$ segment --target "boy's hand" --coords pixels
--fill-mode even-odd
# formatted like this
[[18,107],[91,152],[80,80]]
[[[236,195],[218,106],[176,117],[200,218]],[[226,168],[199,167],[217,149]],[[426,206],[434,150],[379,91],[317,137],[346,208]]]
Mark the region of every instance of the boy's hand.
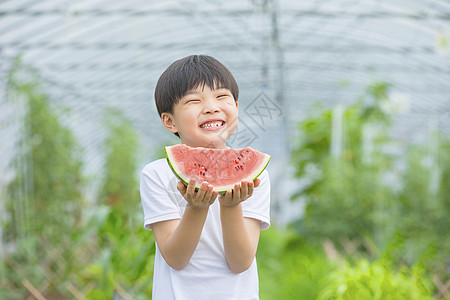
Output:
[[252,181],[242,181],[240,185],[236,184],[233,190],[229,190],[223,195],[219,195],[219,200],[221,205],[227,207],[232,207],[236,206],[247,199],[252,196],[254,188],[259,186],[260,182],[259,178]]
[[217,197],[218,193],[217,191],[213,191],[213,187],[211,184],[207,184],[207,182],[203,182],[201,186],[198,191],[195,191],[195,180],[191,179],[187,187],[181,182],[178,182],[177,187],[181,194],[189,204],[187,205],[195,209],[202,209],[207,208],[214,202]]

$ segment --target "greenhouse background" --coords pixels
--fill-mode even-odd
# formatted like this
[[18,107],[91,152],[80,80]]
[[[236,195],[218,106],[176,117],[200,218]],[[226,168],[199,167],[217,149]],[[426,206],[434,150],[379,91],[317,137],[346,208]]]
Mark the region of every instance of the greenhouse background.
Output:
[[273,156],[268,168],[271,180],[272,228],[262,232],[257,255],[260,275],[261,299],[450,299],[450,58],[450,2],[446,0],[351,0],[289,1],[285,0],[223,1],[135,1],[0,0],[0,125],[0,299],[150,299],[155,245],[151,232],[143,230],[139,194],[139,173],[145,164],[163,156],[163,147],[180,141],[163,128],[154,103],[153,93],[158,77],[172,61],[193,54],[209,54],[224,63],[235,76],[240,88],[238,131],[227,141],[230,147],[250,146]]

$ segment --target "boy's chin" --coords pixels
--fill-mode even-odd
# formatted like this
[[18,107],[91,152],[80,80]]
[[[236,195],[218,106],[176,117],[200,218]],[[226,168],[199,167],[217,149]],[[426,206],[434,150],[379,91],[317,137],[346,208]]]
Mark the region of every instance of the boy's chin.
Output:
[[212,136],[212,135],[204,139],[202,143],[204,148],[226,148],[226,143],[228,136],[218,135]]
[[203,139],[202,146],[202,147],[209,148],[226,148],[226,142],[231,135],[234,131],[230,133],[228,128],[224,128],[223,130],[214,131],[210,131],[205,134],[207,135],[204,135],[205,139]]
[[208,140],[204,147],[209,148],[226,148],[226,140],[221,138],[214,138],[216,139],[212,139]]

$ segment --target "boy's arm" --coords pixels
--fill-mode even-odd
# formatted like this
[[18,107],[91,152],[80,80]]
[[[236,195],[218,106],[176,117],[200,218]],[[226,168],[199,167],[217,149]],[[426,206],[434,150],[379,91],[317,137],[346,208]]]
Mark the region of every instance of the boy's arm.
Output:
[[255,257],[260,235],[261,225],[261,221],[251,218],[244,218],[243,215],[241,202],[244,201],[253,194],[253,189],[259,185],[260,181],[256,178],[255,182],[242,182],[240,186],[235,186],[233,192],[229,191],[222,197],[220,197],[221,211],[220,213],[222,225],[222,231],[224,244],[225,254],[228,264],[232,272],[236,273],[240,273],[248,269],[252,263]]
[[212,185],[203,184],[197,193],[195,190],[195,182],[191,182],[187,188],[181,183],[178,183],[178,188],[181,193],[188,203],[182,218],[160,222],[152,224],[152,229],[161,254],[169,266],[177,270],[183,269],[189,261],[199,241],[201,234],[207,215],[209,207],[217,197],[217,192],[214,192]]

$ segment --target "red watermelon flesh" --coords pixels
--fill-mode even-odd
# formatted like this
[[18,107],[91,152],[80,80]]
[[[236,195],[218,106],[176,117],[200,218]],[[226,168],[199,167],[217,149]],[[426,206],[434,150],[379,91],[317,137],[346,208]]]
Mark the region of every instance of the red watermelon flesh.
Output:
[[186,185],[191,179],[195,179],[197,189],[205,181],[214,186],[214,190],[224,194],[228,189],[233,189],[235,184],[240,184],[241,181],[248,181],[256,179],[265,169],[270,159],[270,155],[260,152],[249,147],[237,149],[217,149],[198,147],[190,147],[183,144],[177,144],[177,145],[165,147],[167,156],[168,163],[177,177]]

